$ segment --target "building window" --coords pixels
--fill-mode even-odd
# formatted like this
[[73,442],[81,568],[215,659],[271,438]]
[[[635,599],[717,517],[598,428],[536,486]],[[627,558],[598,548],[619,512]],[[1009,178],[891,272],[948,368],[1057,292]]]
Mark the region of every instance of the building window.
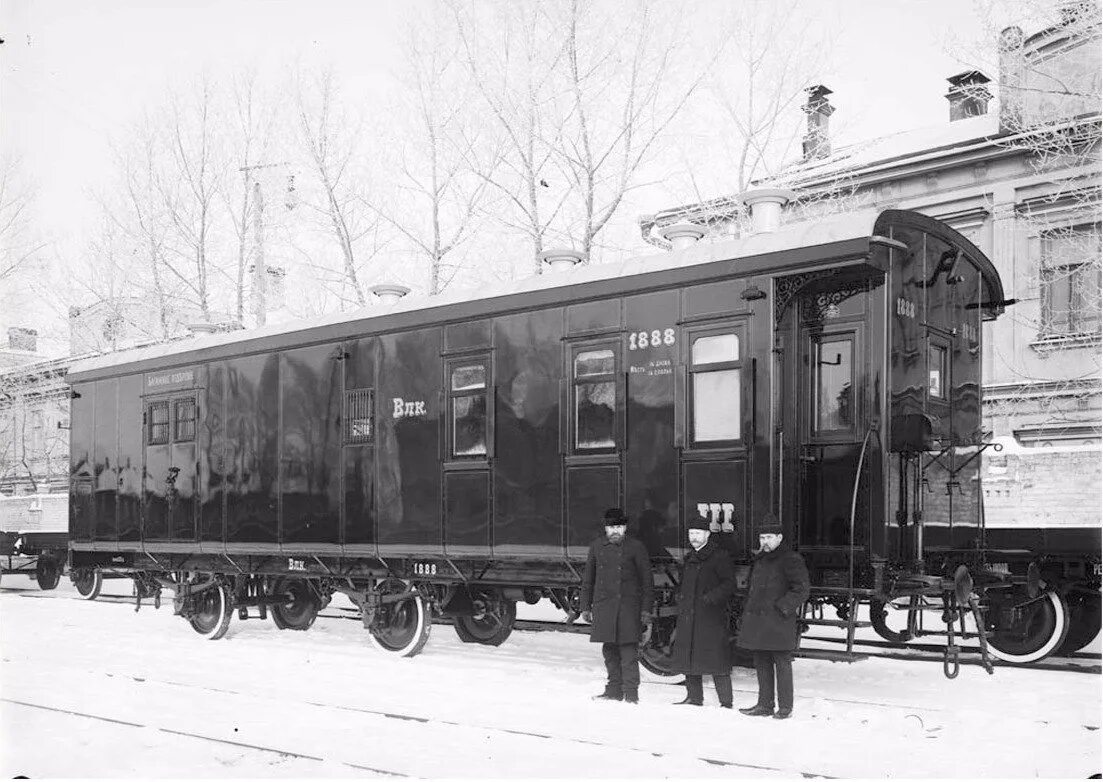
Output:
[[372,443],[374,430],[374,389],[354,389],[345,392],[345,444]]
[[1041,237],[1041,282],[1042,336],[1060,336],[1099,333],[1101,323],[1101,233],[1099,224],[1077,226],[1047,233]]
[[944,346],[931,344],[928,351],[928,390],[930,398],[947,399],[946,389],[948,377],[948,351]]
[[813,429],[817,434],[851,429],[855,421],[853,363],[853,338],[849,336],[825,336],[815,340],[812,345],[813,371],[813,408],[812,413]]
[[615,351],[611,349],[586,349],[575,353],[573,365],[575,448],[580,451],[594,451],[615,449],[616,369]]
[[692,404],[691,408],[693,444],[715,444],[741,439],[740,422],[741,397],[740,380],[741,372],[739,339],[737,333],[721,333],[692,337],[690,370],[692,389]]
[[487,457],[488,407],[487,364],[482,362],[452,365],[450,373],[450,403],[451,413],[452,457]]
[[196,401],[192,398],[175,400],[174,405],[174,442],[187,442],[195,439],[196,427]]
[[168,401],[149,402],[147,409],[147,445],[154,445],[167,444],[170,439],[169,408]]

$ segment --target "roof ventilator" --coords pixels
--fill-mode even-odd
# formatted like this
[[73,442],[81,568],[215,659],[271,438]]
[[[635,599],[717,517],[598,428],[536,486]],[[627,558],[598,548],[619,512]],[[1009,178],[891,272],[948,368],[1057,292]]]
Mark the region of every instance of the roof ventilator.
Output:
[[547,264],[548,270],[554,272],[568,270],[583,262],[584,258],[581,252],[568,248],[551,248],[540,253],[539,256],[542,261]]
[[756,189],[744,193],[740,198],[750,211],[752,234],[776,232],[780,226],[782,210],[795,194],[791,191],[782,189]]
[[375,295],[379,303],[385,305],[390,305],[397,302],[410,292],[410,288],[406,286],[397,284],[388,284],[384,283],[375,285],[370,287],[369,292]]
[[687,222],[680,222],[665,227],[659,232],[662,238],[670,242],[672,251],[679,251],[693,246],[705,235],[705,231],[701,226]]

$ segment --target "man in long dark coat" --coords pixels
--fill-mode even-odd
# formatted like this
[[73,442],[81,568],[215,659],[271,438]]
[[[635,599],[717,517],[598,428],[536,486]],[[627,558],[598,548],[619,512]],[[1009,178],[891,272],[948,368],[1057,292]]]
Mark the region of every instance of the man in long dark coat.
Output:
[[710,536],[710,524],[705,518],[697,517],[689,522],[687,533],[692,550],[686,555],[677,604],[678,612],[672,652],[672,668],[686,675],[687,696],[679,705],[703,705],[703,675],[711,674],[722,708],[732,708],[732,693],[728,611],[728,601],[735,588],[735,574],[729,553],[715,536]]
[[605,536],[591,543],[583,577],[580,604],[583,620],[592,623],[590,641],[601,644],[607,672],[607,682],[604,692],[594,699],[638,702],[639,675],[638,652],[644,625],[649,623],[652,603],[652,576],[649,559],[644,545],[637,539],[626,537],[627,519],[618,507],[605,512]]
[[[749,580],[749,593],[743,610],[737,645],[753,652],[759,687],[758,700],[755,706],[739,710],[750,716],[772,716],[777,719],[785,719],[792,715],[793,700],[792,653],[797,647],[799,639],[797,624],[802,605],[809,595],[809,576],[802,557],[783,545],[782,526],[773,515],[768,513],[759,526],[760,548],[755,557]],[[778,711],[774,714],[776,673]]]

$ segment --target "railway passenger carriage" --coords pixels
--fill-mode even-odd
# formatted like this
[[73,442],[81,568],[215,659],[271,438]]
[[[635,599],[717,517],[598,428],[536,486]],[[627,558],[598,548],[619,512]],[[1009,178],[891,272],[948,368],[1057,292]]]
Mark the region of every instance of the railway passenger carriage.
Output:
[[[1098,547],[1061,556],[986,546],[979,475],[984,441],[981,418],[982,321],[999,315],[1007,302],[993,264],[967,240],[937,221],[906,211],[862,212],[691,246],[629,262],[556,270],[474,298],[403,300],[325,322],[215,335],[90,359],[72,367],[71,565],[77,573],[99,569],[135,578],[141,599],[173,589],[175,609],[208,638],[223,635],[233,614],[271,613],[280,628],[305,629],[336,590],[358,603],[375,645],[400,654],[414,654],[426,640],[432,615],[451,616],[463,640],[499,644],[511,631],[516,601],[550,598],[567,612],[576,611],[581,568],[606,507],[622,505],[653,559],[659,604],[645,662],[664,670],[687,519],[701,512],[731,539],[745,579],[758,518],[772,509],[810,565],[814,587],[807,622],[842,622],[853,634],[859,603],[871,603],[875,628],[898,640],[921,632],[923,611],[939,607],[948,623],[970,611],[986,625],[997,654],[1034,660],[1067,641],[1069,595],[1098,604]],[[906,608],[895,628],[885,614],[892,606]],[[819,607],[834,605],[842,619],[824,620]]]

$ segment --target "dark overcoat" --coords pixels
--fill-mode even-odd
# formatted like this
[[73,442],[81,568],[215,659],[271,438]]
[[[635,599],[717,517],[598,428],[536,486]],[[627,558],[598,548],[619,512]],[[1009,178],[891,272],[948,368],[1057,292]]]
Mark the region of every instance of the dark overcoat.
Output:
[[809,577],[803,558],[783,545],[773,551],[760,554],[755,558],[750,575],[748,596],[744,605],[738,638],[738,646],[750,650],[773,651],[791,651],[797,649],[799,638],[797,622],[801,607],[809,594]]
[[674,635],[671,662],[675,671],[688,674],[728,675],[731,671],[728,611],[728,601],[735,588],[735,573],[729,553],[719,542],[715,533],[701,550],[690,550],[685,559],[677,604],[677,622]]
[[628,644],[638,642],[642,634],[641,612],[652,609],[652,574],[646,549],[640,540],[626,536],[620,544],[611,543],[603,536],[590,544],[583,580],[580,603],[581,611],[593,611],[593,622],[590,637],[591,642]]

